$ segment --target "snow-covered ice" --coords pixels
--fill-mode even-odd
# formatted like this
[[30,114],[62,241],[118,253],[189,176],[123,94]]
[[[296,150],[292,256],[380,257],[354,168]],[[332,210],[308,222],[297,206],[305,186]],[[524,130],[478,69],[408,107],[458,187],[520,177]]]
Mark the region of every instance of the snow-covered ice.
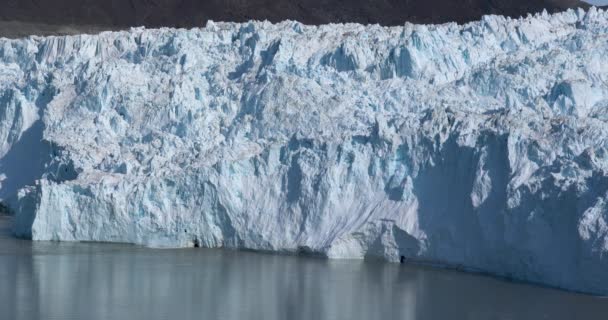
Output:
[[405,25],[401,27],[362,26],[357,24],[306,26],[295,22],[209,23],[204,29],[141,29],[92,35],[0,40],[0,197],[16,213],[15,234],[41,240],[124,242],[163,247],[188,247],[197,239],[204,246],[318,254],[333,258],[379,258],[397,262],[403,255],[409,260],[481,271],[581,291],[608,294],[608,12],[593,9],[532,16],[517,20],[491,15],[469,25]]

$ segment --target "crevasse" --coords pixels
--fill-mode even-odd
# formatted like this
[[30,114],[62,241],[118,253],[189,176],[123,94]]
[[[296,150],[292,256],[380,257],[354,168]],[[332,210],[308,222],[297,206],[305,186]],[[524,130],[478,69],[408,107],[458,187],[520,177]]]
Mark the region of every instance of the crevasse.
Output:
[[608,125],[608,12],[594,9],[532,16],[516,20],[492,15],[470,24],[382,26],[350,24],[307,26],[294,22],[209,23],[204,29],[144,29],[79,36],[0,40],[0,197],[16,214],[14,233],[37,240],[129,242],[151,246],[186,247],[197,241],[204,246],[318,254],[332,258],[380,258],[392,261],[407,260],[464,268],[581,291],[608,294]]

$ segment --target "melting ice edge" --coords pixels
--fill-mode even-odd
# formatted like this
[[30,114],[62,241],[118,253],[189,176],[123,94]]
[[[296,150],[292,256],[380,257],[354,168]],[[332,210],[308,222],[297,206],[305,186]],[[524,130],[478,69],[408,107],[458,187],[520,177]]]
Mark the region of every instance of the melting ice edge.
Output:
[[304,251],[334,258],[381,258],[391,261],[407,260],[453,265],[579,291],[608,295],[608,13],[594,8],[513,19],[493,15],[469,24],[383,26],[350,24],[307,26],[294,22],[209,23],[203,30],[147,29],[63,37],[32,37],[16,40],[0,39],[0,198],[16,214],[14,234],[39,240],[124,242],[163,247],[188,247],[196,240],[203,246],[290,252]]

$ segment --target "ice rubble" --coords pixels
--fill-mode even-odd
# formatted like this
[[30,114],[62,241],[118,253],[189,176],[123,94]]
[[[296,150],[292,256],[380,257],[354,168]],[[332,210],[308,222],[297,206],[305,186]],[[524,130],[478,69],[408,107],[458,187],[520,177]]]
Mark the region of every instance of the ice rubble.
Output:
[[319,254],[332,258],[380,258],[397,262],[402,255],[410,260],[459,267],[582,291],[608,294],[608,58],[608,12],[593,9],[532,16],[517,20],[492,15],[469,25],[406,25],[391,28],[353,24],[307,26],[294,22],[210,23],[203,30],[141,29],[96,35],[0,40],[0,196],[16,213],[15,234],[37,240],[83,240],[124,242],[155,246],[188,247],[195,239],[205,246]]

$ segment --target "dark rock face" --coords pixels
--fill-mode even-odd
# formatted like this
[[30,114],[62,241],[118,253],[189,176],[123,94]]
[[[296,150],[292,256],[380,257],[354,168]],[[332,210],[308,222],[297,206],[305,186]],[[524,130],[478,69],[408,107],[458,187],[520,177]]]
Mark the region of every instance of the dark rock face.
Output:
[[320,24],[334,22],[378,23],[384,25],[399,25],[407,21],[421,23],[465,22],[477,19],[484,14],[500,14],[515,17],[541,11],[546,8],[549,12],[553,12],[575,7],[588,8],[588,4],[575,0],[0,0],[0,20],[39,24],[58,25],[77,25],[100,26],[110,29],[144,25],[148,27],[170,26],[177,27],[187,27],[202,26],[209,19],[217,21],[227,21],[268,20],[275,22],[287,19],[297,20],[306,24]]

